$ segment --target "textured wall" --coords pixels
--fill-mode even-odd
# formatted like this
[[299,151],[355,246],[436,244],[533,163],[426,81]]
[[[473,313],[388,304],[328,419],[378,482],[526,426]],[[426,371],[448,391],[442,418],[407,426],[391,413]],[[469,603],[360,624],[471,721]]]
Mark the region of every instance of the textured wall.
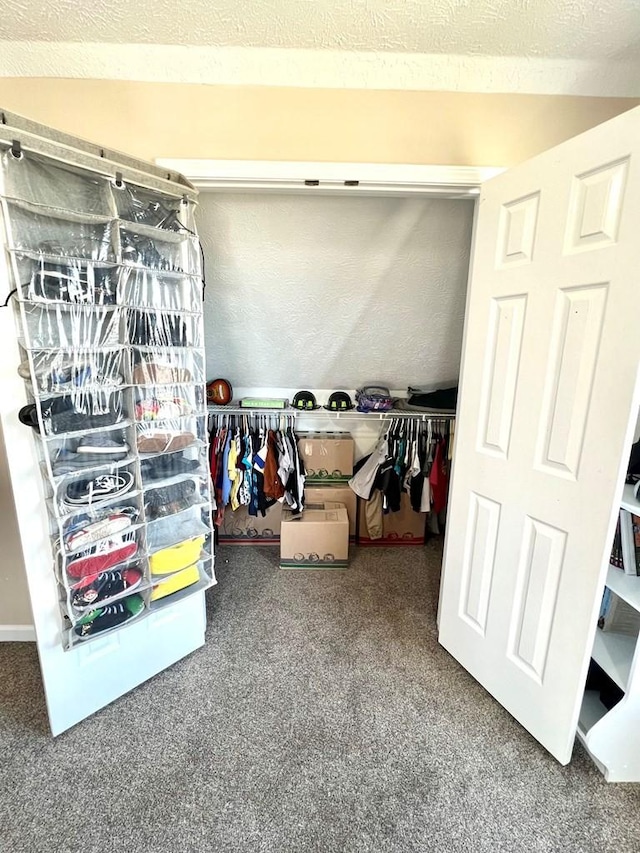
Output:
[[90,15],[85,4],[72,0],[4,0],[0,31],[0,39],[8,40],[113,42],[287,48],[336,49],[358,51],[403,51],[407,52],[584,58],[635,57],[640,25],[636,0],[618,0],[614,3],[604,3],[600,0],[510,0],[429,0],[254,0],[248,4],[232,0],[193,0],[178,7],[173,0],[93,0]]
[[473,210],[473,202],[419,199],[307,197],[288,195],[225,195],[202,193],[197,225],[205,246],[207,289],[205,314],[208,376],[224,375],[236,386],[352,388],[377,379],[398,390],[409,384],[449,380],[458,376]]

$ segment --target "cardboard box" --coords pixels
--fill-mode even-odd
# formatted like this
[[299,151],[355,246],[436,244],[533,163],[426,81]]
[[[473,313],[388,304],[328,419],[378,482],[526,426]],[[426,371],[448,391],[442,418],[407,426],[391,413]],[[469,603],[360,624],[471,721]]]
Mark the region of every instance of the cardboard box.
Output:
[[308,504],[302,514],[295,515],[289,511],[284,510],[281,528],[281,569],[339,569],[346,568],[348,564],[349,532],[349,523],[347,511],[344,505],[333,502],[325,502],[316,506]]
[[383,515],[383,535],[381,539],[371,540],[369,537],[365,514],[365,507],[366,501],[359,499],[358,544],[362,546],[418,546],[424,544],[427,513],[417,513],[412,510],[409,496],[404,492],[401,497],[401,508],[399,512]]
[[280,536],[282,517],[282,504],[278,502],[268,509],[264,518],[260,513],[257,517],[249,515],[247,507],[243,506],[234,511],[228,506],[225,511],[223,522],[218,530],[219,542],[226,544],[260,545],[277,544],[280,540]]
[[310,484],[315,483],[322,484],[346,482],[353,474],[354,454],[354,441],[349,433],[332,433],[326,432],[301,434],[298,443],[298,448],[306,469],[307,477],[306,482]]
[[327,486],[313,485],[305,486],[305,500],[307,504],[320,504],[326,502],[336,502],[344,505],[347,511],[349,522],[349,535],[350,541],[355,542],[357,534],[357,523],[358,517],[357,496],[348,485],[340,485],[336,484]]

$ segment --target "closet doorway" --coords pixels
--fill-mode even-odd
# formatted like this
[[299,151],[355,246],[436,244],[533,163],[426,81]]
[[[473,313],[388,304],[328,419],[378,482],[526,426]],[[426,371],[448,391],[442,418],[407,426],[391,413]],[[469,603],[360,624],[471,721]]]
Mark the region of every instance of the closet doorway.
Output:
[[[495,168],[386,166],[374,164],[286,163],[161,160],[160,165],[178,168],[200,191],[197,221],[206,263],[205,329],[208,377],[225,377],[233,383],[235,400],[248,395],[292,398],[299,389],[311,389],[323,404],[334,389],[354,390],[364,384],[378,382],[387,385],[395,396],[406,397],[408,385],[435,389],[458,381],[475,201],[480,183],[501,170]],[[379,421],[350,418],[348,423],[320,413],[298,420],[300,430],[349,430],[354,437],[357,459],[371,451],[381,430]]]

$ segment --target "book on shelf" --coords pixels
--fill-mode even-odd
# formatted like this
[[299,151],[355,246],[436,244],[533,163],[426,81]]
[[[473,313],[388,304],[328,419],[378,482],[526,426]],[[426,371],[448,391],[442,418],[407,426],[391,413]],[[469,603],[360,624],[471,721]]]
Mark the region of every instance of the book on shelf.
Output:
[[640,546],[640,519],[629,511],[621,508],[619,516],[621,548],[624,573],[633,576],[638,576],[640,568],[638,564],[638,551],[636,545],[636,536]]
[[597,625],[602,631],[626,634],[638,637],[640,631],[640,612],[623,600],[610,589],[605,587]]
[[622,550],[621,525],[621,517],[619,513],[610,557],[610,564],[617,568],[624,569]]

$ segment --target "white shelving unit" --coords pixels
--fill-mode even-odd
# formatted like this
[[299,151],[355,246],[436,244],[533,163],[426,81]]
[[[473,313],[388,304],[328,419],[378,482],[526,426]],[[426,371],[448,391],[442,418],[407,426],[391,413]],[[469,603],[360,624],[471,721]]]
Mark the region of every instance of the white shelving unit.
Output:
[[[639,782],[640,777],[640,637],[611,631],[603,631],[597,628],[591,657],[624,693],[623,699],[609,710],[601,703],[599,692],[594,690],[585,690],[578,723],[577,735],[606,779],[611,782]],[[609,565],[605,586],[640,613],[640,578],[626,574],[619,568]],[[633,486],[625,485],[620,507],[640,516],[640,502],[635,498]]]

